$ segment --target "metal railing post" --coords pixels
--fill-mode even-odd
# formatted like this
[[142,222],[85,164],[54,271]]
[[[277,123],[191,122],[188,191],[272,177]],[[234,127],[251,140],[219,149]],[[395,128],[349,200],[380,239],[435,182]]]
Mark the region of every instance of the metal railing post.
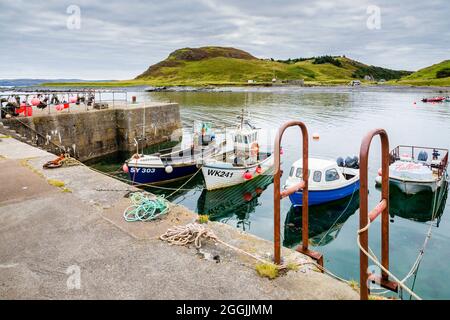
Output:
[[[384,268],[389,269],[389,166],[390,162],[389,143],[388,135],[384,129],[374,129],[363,138],[360,149],[360,230],[366,227],[370,221],[374,220],[381,214],[381,225],[381,235],[382,239],[381,244],[381,263]],[[381,140],[382,176],[382,190],[380,203],[369,214],[368,209],[368,157],[371,143],[374,136],[379,135]],[[381,278],[369,273],[368,270],[368,257],[360,248],[360,299],[367,300],[369,295],[368,284],[369,280],[380,285],[385,288],[396,292],[398,289],[398,284],[389,280],[387,272],[382,271]],[[359,236],[361,247],[368,253],[368,229],[361,232]]]
[[[308,132],[304,123],[300,121],[288,121],[279,128],[274,145],[274,153],[275,157],[274,162],[274,261],[277,265],[281,263],[280,223],[280,199],[286,197],[302,189],[302,245],[296,249],[298,251],[314,259],[323,267],[323,258],[320,253],[309,250],[309,228],[308,193],[308,136]],[[302,137],[302,157],[303,161],[302,170],[302,181],[286,190],[280,191],[281,168],[280,167],[281,162],[280,157],[281,140],[286,129],[297,125],[300,128]]]

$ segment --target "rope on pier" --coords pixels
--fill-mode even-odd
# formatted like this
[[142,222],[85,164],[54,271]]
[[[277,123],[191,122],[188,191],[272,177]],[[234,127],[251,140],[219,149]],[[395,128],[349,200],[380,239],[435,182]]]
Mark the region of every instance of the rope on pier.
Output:
[[218,239],[216,235],[211,231],[207,229],[202,225],[197,223],[191,223],[184,226],[175,226],[169,229],[162,235],[160,237],[161,240],[169,242],[172,245],[187,245],[193,242],[197,249],[201,248],[202,244],[202,239],[212,239],[215,243]]
[[150,221],[155,219],[162,215],[167,214],[169,210],[169,206],[166,202],[164,198],[161,197],[151,198],[147,196],[140,192],[135,192],[130,195],[132,205],[125,209],[123,215],[124,219],[128,222],[143,221]]

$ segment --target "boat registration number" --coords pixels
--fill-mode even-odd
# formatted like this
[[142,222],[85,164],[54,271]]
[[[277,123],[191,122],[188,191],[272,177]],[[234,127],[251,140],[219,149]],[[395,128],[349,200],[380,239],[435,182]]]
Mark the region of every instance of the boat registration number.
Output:
[[208,175],[211,176],[215,176],[223,178],[230,178],[232,177],[234,173],[233,172],[217,170],[208,169]]
[[130,173],[140,173],[138,172],[145,173],[155,173],[156,170],[153,168],[130,168]]

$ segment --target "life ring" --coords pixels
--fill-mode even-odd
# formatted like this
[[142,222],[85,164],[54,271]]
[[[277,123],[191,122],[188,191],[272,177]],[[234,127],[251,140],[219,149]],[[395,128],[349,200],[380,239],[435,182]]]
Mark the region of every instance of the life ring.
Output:
[[253,156],[257,156],[259,152],[259,146],[257,142],[254,142],[251,146],[251,155]]

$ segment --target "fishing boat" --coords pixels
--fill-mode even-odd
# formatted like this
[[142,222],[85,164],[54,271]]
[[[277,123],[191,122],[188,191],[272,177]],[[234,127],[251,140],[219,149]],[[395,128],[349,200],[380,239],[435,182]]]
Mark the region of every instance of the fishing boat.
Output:
[[202,171],[207,191],[224,188],[244,183],[251,180],[260,175],[267,174],[268,170],[272,169],[274,164],[274,158],[272,152],[261,151],[258,138],[258,129],[249,123],[249,121],[244,119],[244,114],[239,117],[242,121],[233,135],[233,150],[229,151],[207,159],[202,167]]
[[[448,149],[424,147],[399,145],[390,152],[389,181],[407,194],[414,194],[423,191],[429,190],[434,192],[440,187],[447,177],[448,153]],[[377,185],[381,185],[381,169],[375,180]]]
[[[345,161],[340,157],[335,161],[326,159],[312,158],[308,158],[308,191],[309,195],[308,197],[309,205],[316,205],[333,201],[344,198],[352,194],[359,189],[359,163],[357,157],[347,157]],[[284,186],[285,190],[286,189],[297,184],[302,180],[303,160],[299,158],[291,167],[289,176]],[[295,206],[302,206],[303,199],[302,198],[303,194],[302,191],[297,191],[289,196],[291,203]]]
[[128,173],[129,178],[133,183],[140,184],[161,184],[175,181],[186,178],[197,173],[204,160],[221,152],[224,146],[224,142],[217,145],[214,133],[211,132],[210,124],[202,123],[200,130],[194,133],[193,142],[190,147],[165,153],[164,152],[169,150],[163,150],[158,153],[147,155],[138,152],[125,162],[124,167],[124,171]]
[[438,97],[424,98],[423,97],[422,102],[428,103],[426,102],[430,103],[431,101],[431,103],[442,102],[446,100],[446,97],[442,96],[440,96]]

